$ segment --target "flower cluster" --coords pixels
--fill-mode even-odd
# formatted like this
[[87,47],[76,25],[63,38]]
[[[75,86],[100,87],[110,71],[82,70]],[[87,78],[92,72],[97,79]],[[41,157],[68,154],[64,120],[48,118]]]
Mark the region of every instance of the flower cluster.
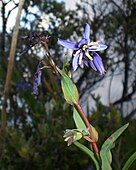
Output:
[[81,66],[79,67],[84,68],[84,66],[90,67],[94,69],[95,71],[99,71],[101,75],[106,73],[104,72],[106,72],[104,67],[102,61],[101,57],[98,55],[97,51],[105,50],[107,47],[108,46],[100,42],[90,42],[90,28],[89,24],[86,24],[83,34],[83,38],[78,42],[73,42],[61,39],[58,40],[58,44],[63,46],[65,47],[73,50],[73,55],[72,66],[74,71],[77,70],[78,66]]
[[33,93],[34,95],[38,95],[38,87],[41,83],[41,78],[42,72],[40,66],[40,62],[37,67],[36,72],[34,76],[33,87]]

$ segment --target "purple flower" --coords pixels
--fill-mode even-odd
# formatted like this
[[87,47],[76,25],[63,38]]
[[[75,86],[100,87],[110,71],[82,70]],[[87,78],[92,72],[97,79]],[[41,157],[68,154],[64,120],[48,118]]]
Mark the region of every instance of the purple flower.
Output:
[[40,62],[37,67],[37,68],[36,72],[34,76],[33,87],[33,93],[34,95],[38,95],[38,87],[41,83],[41,78],[42,72],[40,66]]
[[102,74],[105,74],[106,71],[105,71],[101,57],[95,52],[98,51],[105,50],[107,47],[108,46],[100,42],[90,42],[90,28],[89,24],[86,24],[85,27],[83,34],[83,38],[78,42],[73,42],[65,40],[59,39],[57,43],[65,47],[73,50],[73,55],[72,53],[73,58],[72,63],[73,70],[75,71],[78,67],[79,65],[82,68],[84,68],[84,66],[88,67],[92,67],[95,71],[99,71],[101,75]]
[[16,87],[18,90],[25,91],[31,91],[31,88],[29,84],[25,81],[20,81],[22,82],[18,82],[16,85]]

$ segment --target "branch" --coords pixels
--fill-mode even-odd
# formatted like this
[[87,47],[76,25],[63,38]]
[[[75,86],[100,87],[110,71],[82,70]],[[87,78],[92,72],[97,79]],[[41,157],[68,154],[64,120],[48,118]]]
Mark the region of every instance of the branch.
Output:
[[135,92],[136,87],[136,83],[134,83],[132,87],[132,89],[131,93],[130,93],[116,101],[115,103],[114,101],[115,106],[116,104],[120,104],[120,103],[125,101],[130,100]]
[[11,3],[11,0],[10,0],[9,1],[5,3],[4,1],[3,4],[4,2],[6,6],[10,1]]
[[125,15],[123,9],[113,0],[110,1],[115,5],[113,6],[116,6],[121,13],[124,18]]
[[125,118],[126,121],[129,121],[136,113],[136,109],[135,109],[131,111]]
[[2,153],[4,141],[6,131],[7,115],[6,111],[7,105],[7,101],[9,97],[11,87],[11,83],[13,70],[15,54],[16,47],[18,34],[19,30],[19,26],[21,14],[23,6],[25,0],[20,0],[19,2],[19,6],[17,15],[15,24],[13,32],[12,40],[11,45],[9,57],[9,61],[8,66],[6,78],[4,89],[3,99],[3,103],[1,115],[1,133],[2,133],[1,135],[3,136],[3,140],[1,141],[0,150],[0,156],[2,156]]
[[11,13],[18,5],[15,6],[9,11],[7,15],[6,21],[6,23]]

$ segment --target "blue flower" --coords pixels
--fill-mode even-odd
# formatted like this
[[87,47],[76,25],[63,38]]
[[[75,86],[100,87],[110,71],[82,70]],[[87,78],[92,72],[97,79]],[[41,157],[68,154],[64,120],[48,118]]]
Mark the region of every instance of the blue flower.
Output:
[[42,72],[40,66],[40,62],[37,67],[37,69],[34,76],[33,87],[33,93],[34,95],[38,95],[38,87],[41,83],[41,78]]
[[61,39],[58,39],[58,44],[63,46],[65,47],[73,50],[73,55],[72,53],[73,58],[72,63],[73,70],[76,71],[79,65],[82,68],[84,68],[84,66],[91,67],[96,71],[99,71],[102,76],[103,73],[104,75],[106,71],[105,71],[101,57],[96,53],[98,51],[105,50],[107,47],[108,46],[100,42],[90,42],[90,28],[89,24],[86,24],[85,27],[83,34],[83,38],[78,42],[73,42]]

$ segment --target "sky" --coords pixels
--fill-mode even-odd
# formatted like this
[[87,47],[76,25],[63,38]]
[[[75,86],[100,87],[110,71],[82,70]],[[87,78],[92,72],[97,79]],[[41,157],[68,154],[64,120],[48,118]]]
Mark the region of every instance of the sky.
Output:
[[[17,8],[12,11],[10,17],[9,15],[8,24],[7,31],[10,32],[10,31],[13,27],[15,23],[15,19],[17,14],[17,10],[19,10]],[[75,9],[75,6],[77,2],[80,2],[80,0],[58,0],[60,3],[61,1],[65,2],[66,6],[66,9]],[[6,14],[7,16],[7,12],[13,8],[14,7],[14,3],[11,1],[6,7]],[[33,8],[33,12],[36,13],[38,12],[38,9],[37,8]],[[1,16],[0,19],[0,31],[1,29],[2,23]],[[0,1],[0,11],[1,9],[2,4],[1,0]],[[20,1],[18,0],[13,0],[17,3]],[[9,0],[3,0],[6,2]],[[29,9],[30,11],[32,10],[30,9]]]
[[62,0],[64,1],[66,5],[66,9],[75,9],[76,3],[80,2],[80,0]]
[[[9,15],[8,24],[7,31],[9,32],[13,27],[15,23],[15,19],[17,14],[18,9],[17,8],[12,11],[10,17]],[[12,9],[14,7],[14,3],[11,1],[10,3],[6,5],[6,14],[5,15],[7,16],[8,11]],[[2,23],[1,16],[0,17],[0,31],[1,29]],[[0,9],[1,11],[2,4],[1,0],[0,3]],[[13,0],[17,3],[20,1],[18,0]],[[7,0],[4,1],[7,2]]]

